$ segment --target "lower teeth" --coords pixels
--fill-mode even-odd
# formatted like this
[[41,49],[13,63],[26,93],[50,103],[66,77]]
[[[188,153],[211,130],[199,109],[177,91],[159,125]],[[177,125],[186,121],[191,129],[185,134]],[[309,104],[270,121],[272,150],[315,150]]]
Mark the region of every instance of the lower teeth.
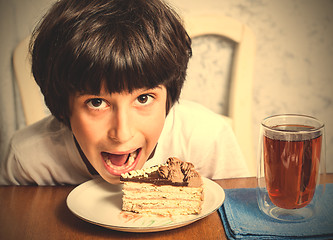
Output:
[[[125,163],[125,165],[130,165],[134,163],[135,159],[137,156],[137,151],[134,152],[129,154],[128,160]],[[117,166],[112,164],[111,160],[108,157],[105,161],[108,166],[118,169],[120,169],[123,167],[121,166]]]
[[108,159],[105,160],[105,161],[107,165],[111,166],[111,161]]

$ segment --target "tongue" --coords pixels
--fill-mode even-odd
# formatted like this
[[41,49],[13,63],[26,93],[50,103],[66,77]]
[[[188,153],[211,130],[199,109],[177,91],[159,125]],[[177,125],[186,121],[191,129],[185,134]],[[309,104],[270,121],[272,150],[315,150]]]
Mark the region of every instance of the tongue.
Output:
[[127,160],[127,159],[129,155],[128,154],[118,155],[112,154],[108,154],[108,158],[111,162],[114,165],[119,166],[124,165]]

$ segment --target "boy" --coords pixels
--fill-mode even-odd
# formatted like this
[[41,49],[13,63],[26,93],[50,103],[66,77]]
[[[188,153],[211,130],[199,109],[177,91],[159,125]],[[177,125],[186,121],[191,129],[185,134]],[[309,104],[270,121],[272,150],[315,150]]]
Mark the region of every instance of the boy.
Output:
[[231,130],[221,117],[196,104],[188,102],[177,104],[186,74],[187,63],[191,55],[191,41],[176,13],[160,0],[60,0],[52,7],[34,33],[32,39],[32,69],[34,77],[40,87],[52,116],[45,119],[16,133],[12,140],[7,160],[2,164],[0,180],[0,184],[34,184],[43,185],[66,184],[78,184],[95,177],[99,176],[111,183],[118,183],[120,174],[135,169],[163,163],[169,156],[176,156],[183,160],[191,161],[202,175],[211,178],[221,178],[247,176],[247,169]]

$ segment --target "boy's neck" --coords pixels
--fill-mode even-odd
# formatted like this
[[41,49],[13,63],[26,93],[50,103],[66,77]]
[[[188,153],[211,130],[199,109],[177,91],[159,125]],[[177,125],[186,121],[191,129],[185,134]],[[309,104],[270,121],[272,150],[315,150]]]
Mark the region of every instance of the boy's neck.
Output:
[[95,169],[90,163],[83,152],[74,135],[73,136],[75,143],[76,146],[78,150],[83,161],[91,175],[99,175],[99,174]]

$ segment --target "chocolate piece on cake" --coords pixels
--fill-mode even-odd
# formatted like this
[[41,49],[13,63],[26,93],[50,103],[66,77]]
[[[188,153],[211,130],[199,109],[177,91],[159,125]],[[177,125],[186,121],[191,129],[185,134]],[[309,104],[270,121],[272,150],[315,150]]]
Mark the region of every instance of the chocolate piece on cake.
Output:
[[148,215],[152,214],[169,216],[178,215],[200,214],[203,197],[203,183],[201,177],[198,172],[194,170],[193,164],[188,162],[184,162],[176,158],[169,158],[166,164],[145,169],[132,171],[121,175],[120,180],[124,183],[123,190],[123,203],[122,210],[134,212]]

